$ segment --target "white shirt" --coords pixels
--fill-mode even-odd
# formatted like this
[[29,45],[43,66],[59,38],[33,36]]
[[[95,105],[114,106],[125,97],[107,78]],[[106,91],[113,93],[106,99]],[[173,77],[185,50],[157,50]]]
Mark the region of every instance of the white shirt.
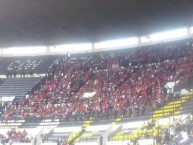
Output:
[[182,131],[178,137],[180,136],[184,139],[180,140],[179,144],[180,142],[180,144],[186,142],[189,138],[187,132]]

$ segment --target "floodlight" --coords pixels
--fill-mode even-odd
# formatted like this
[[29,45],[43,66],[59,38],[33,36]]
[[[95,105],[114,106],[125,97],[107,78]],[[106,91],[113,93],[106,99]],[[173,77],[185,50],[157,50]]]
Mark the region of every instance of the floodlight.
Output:
[[20,55],[35,54],[39,54],[46,53],[47,49],[46,47],[42,46],[37,46],[33,47],[14,47],[3,49],[2,54],[9,55]]
[[180,28],[182,29],[178,29],[164,32],[154,34],[150,35],[150,40],[153,41],[157,41],[166,40],[178,38],[186,36],[188,33],[188,32],[187,28]]
[[74,52],[78,51],[76,52],[91,50],[92,48],[92,43],[81,43],[79,44],[70,44],[58,45],[54,48],[52,48],[54,47],[50,48],[50,52],[64,52],[62,53],[69,52]]
[[137,45],[138,41],[138,38],[136,37],[132,38],[120,39],[105,41],[100,42],[93,44],[96,46],[94,47],[98,49],[103,48],[114,48],[125,47],[130,46]]
[[142,43],[150,42],[151,41],[149,36],[144,36],[140,38]]
[[190,28],[190,33],[193,33],[193,27]]

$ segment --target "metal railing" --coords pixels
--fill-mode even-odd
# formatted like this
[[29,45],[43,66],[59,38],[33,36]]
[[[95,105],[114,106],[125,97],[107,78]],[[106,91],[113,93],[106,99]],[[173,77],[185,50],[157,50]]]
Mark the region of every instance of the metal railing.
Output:
[[184,145],[193,145],[193,136],[192,138],[188,140],[188,141],[183,144]]

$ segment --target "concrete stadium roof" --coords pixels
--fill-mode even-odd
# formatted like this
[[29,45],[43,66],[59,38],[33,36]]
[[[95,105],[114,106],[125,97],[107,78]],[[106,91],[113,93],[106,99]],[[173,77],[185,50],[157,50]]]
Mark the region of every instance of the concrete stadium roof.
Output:
[[0,47],[4,47],[28,45],[52,45],[65,43],[84,42],[94,42],[109,39],[114,39],[123,37],[144,35],[170,29],[193,25],[193,0],[0,0]]

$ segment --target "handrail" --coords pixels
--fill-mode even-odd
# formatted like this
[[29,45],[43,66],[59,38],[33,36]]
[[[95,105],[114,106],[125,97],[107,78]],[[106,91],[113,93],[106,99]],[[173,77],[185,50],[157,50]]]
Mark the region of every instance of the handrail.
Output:
[[191,144],[193,141],[193,136],[192,138],[188,140],[188,141],[183,144],[184,145],[191,145]]

